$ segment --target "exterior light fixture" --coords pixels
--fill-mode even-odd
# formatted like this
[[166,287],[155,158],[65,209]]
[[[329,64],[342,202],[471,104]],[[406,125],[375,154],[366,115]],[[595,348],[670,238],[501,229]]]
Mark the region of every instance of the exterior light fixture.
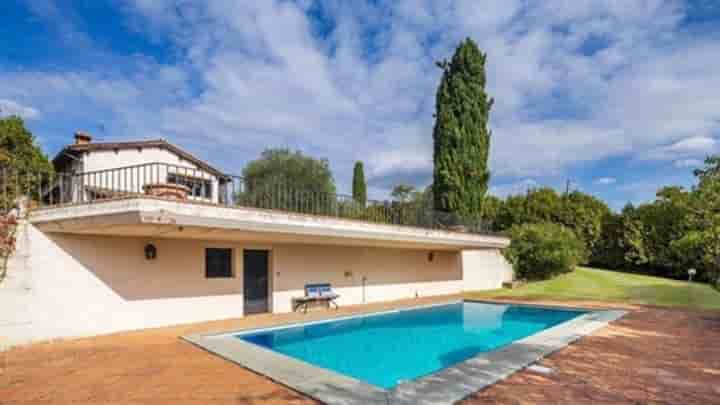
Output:
[[157,256],[157,250],[154,244],[147,244],[144,249],[145,257],[148,260],[155,260]]
[[688,269],[689,282],[692,282],[693,277],[696,275],[697,270],[693,268],[689,268],[691,269]]
[[429,262],[433,262],[435,256],[434,252],[429,252],[428,255],[428,260]]

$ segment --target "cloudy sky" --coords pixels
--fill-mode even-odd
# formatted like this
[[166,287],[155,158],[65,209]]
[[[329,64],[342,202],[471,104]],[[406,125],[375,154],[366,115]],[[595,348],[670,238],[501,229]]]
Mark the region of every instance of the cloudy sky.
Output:
[[4,0],[0,17],[0,114],[21,114],[48,153],[55,154],[81,128],[104,140],[167,138],[233,174],[267,147],[287,147],[329,159],[340,190],[348,192],[354,160],[364,160],[372,198],[385,198],[393,184],[407,183],[424,186],[430,183],[434,97],[441,73],[434,62],[450,56],[461,38],[472,37],[488,55],[488,91],[496,100],[490,121],[493,132],[491,156],[492,191],[500,196],[541,185],[564,187],[565,182],[608,200],[613,207],[651,199],[659,184],[692,184],[691,172],[707,154],[720,151],[720,2],[713,0],[678,1],[670,0],[387,0],[207,1],[133,0],[38,1]]

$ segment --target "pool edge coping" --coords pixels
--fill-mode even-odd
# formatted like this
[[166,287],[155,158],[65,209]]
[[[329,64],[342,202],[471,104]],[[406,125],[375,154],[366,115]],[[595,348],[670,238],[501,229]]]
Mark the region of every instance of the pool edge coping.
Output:
[[[457,299],[438,303],[334,317],[304,322],[291,322],[272,326],[191,334],[180,338],[209,352],[303,394],[327,404],[451,404],[461,400],[496,383],[606,326],[628,314],[627,310],[587,308],[571,306],[532,304],[463,299]],[[325,369],[230,336],[232,335],[344,320],[454,304],[461,302],[473,302],[500,305],[514,305],[538,308],[582,311],[587,312],[574,318],[511,343],[499,349],[482,353],[426,376],[402,383],[388,390],[333,371]]]

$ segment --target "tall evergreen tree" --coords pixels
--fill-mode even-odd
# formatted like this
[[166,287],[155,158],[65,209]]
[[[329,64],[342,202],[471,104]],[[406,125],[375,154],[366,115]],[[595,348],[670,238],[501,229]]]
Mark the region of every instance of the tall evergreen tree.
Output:
[[477,220],[481,217],[483,200],[487,191],[490,174],[488,168],[488,156],[491,133],[488,127],[489,113],[494,100],[485,93],[486,79],[485,69],[486,57],[478,48],[475,42],[468,38],[459,45],[450,61],[445,60],[438,62],[438,66],[443,69],[442,79],[436,95],[436,120],[433,134],[434,144],[434,174],[433,189],[435,210],[453,213],[462,220]]
[[367,200],[367,194],[363,163],[359,161],[355,163],[353,175],[353,182],[352,195],[354,200],[360,204],[365,205]]

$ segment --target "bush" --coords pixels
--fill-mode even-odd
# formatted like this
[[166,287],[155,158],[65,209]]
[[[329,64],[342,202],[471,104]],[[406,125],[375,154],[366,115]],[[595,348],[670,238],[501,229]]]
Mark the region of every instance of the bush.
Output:
[[538,224],[526,224],[511,228],[511,243],[504,253],[506,257],[513,265],[517,279],[540,280],[548,279],[563,273],[568,273],[574,270],[575,266],[586,259],[587,254],[583,243],[571,230],[561,225],[550,223],[542,223]]

